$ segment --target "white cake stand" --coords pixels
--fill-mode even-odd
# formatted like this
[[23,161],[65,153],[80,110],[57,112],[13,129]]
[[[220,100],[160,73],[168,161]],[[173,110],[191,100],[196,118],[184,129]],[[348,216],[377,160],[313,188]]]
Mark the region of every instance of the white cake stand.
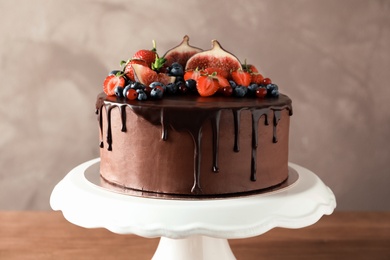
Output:
[[94,159],[80,165],[67,174],[65,178],[58,183],[51,194],[50,203],[53,210],[61,210],[68,221],[76,225],[87,228],[105,228],[117,234],[135,234],[146,238],[161,237],[160,242],[153,257],[154,260],[181,259],[193,260],[198,259],[235,259],[227,240],[235,238],[246,238],[260,235],[275,227],[292,228],[302,228],[315,223],[325,214],[330,215],[336,206],[335,196],[329,188],[312,172],[300,166],[290,163],[290,167],[296,170],[299,176],[295,183],[287,187],[272,192],[235,198],[198,200],[179,200],[137,197],[110,191],[103,188],[86,178],[87,170],[99,164],[99,159]]

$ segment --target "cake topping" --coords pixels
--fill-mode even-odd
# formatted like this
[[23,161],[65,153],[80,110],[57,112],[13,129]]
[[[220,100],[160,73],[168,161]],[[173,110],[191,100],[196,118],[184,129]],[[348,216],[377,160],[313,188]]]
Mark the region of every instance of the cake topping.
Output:
[[166,59],[165,66],[167,67],[171,66],[174,62],[180,63],[181,67],[185,68],[187,61],[195,54],[203,51],[202,49],[189,45],[189,38],[187,35],[183,37],[183,41],[177,46],[167,51],[164,55],[165,61]]
[[[156,44],[153,40],[153,48],[150,50],[143,49],[136,52],[131,59],[121,62],[122,70],[111,71],[104,81],[103,86],[103,90],[107,96],[114,96],[123,97],[131,100],[135,99],[142,100],[152,100],[164,98],[165,95],[181,95],[196,94],[204,97],[209,96],[220,95],[228,97],[232,96],[240,98],[245,97],[263,98],[274,97],[278,97],[279,93],[277,85],[273,84],[269,78],[264,78],[263,76],[254,65],[240,62],[238,58],[231,53],[223,49],[218,40],[212,40],[212,49],[204,51],[202,49],[189,45],[189,36],[184,36],[182,42],[177,46],[167,51],[162,58],[159,56],[156,49]],[[162,91],[155,90],[152,92],[156,84],[161,86]],[[130,95],[127,94],[129,89],[134,89]]]

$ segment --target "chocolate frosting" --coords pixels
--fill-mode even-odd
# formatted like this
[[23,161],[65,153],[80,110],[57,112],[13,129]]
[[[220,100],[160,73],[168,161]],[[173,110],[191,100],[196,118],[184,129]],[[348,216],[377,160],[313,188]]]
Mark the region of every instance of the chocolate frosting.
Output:
[[[202,151],[201,147],[202,141],[202,129],[206,121],[210,119],[212,132],[212,166],[211,171],[217,173],[219,169],[218,155],[219,151],[220,121],[221,111],[229,111],[233,114],[234,128],[234,142],[231,147],[234,152],[240,153],[240,132],[241,112],[246,110],[250,111],[252,123],[251,165],[250,180],[254,183],[257,179],[257,163],[259,136],[258,128],[260,118],[264,116],[264,125],[269,125],[270,120],[273,128],[272,143],[278,143],[277,128],[278,124],[281,118],[281,111],[287,110],[289,115],[292,116],[292,110],[291,99],[282,94],[277,98],[266,98],[262,99],[258,98],[212,97],[201,97],[192,95],[182,96],[165,96],[162,100],[133,101],[113,96],[107,96],[102,92],[98,97],[96,105],[96,112],[98,116],[101,142],[99,147],[111,151],[116,148],[113,144],[111,115],[113,108],[119,108],[121,116],[121,131],[126,133],[127,127],[126,109],[130,108],[133,112],[147,121],[151,124],[161,127],[161,139],[165,141],[169,140],[169,134],[172,129],[179,132],[186,131],[191,135],[194,145],[193,156],[194,160],[193,175],[194,180],[191,194],[202,194],[202,188],[200,183],[201,171]],[[103,126],[103,108],[105,108],[107,121],[107,126]],[[103,127],[106,127],[106,139],[107,147],[104,147]]]

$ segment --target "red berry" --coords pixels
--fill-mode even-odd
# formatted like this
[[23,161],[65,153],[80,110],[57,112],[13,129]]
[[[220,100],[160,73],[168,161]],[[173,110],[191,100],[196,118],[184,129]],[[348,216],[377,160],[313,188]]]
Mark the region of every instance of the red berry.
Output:
[[131,100],[135,100],[138,96],[138,94],[135,89],[129,89],[126,94],[127,99]]
[[124,87],[125,83],[125,79],[122,76],[110,75],[105,78],[103,85],[103,90],[107,96],[111,96],[115,95],[115,89],[117,86],[122,87]]
[[265,85],[271,84],[272,82],[273,81],[269,78],[264,78],[262,83]]
[[259,98],[263,98],[265,97],[267,93],[267,89],[265,88],[258,88],[256,91],[256,96]]
[[184,83],[182,85],[181,83],[178,87],[178,89],[179,93],[184,94],[186,94],[188,91],[188,89]]
[[223,95],[229,97],[227,96],[232,96],[233,92],[233,88],[230,86],[227,86],[223,87],[221,91]]

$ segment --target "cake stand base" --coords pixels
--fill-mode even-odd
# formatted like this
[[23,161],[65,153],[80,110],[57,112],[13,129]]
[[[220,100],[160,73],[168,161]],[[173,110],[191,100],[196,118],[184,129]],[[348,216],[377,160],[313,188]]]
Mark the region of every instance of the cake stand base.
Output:
[[184,259],[189,260],[213,260],[217,259],[232,260],[236,259],[230,247],[227,239],[213,238],[205,236],[192,236],[182,239],[172,239],[164,237],[161,238],[159,244],[155,253],[152,260],[180,260]]
[[333,192],[312,172],[291,162],[289,166],[297,172],[297,180],[290,185],[274,191],[261,194],[221,199],[205,199],[199,200],[148,198],[133,196],[108,190],[90,179],[91,175],[99,178],[99,159],[95,159],[77,166],[60,181],[53,190],[50,200],[51,207],[55,210],[61,210],[65,218],[70,222],[76,225],[87,228],[105,228],[117,234],[135,234],[146,238],[161,237],[160,242],[154,255],[153,260],[184,259],[188,260],[203,259],[235,259],[226,239],[241,238],[247,238],[260,235],[275,227],[292,228],[301,228],[314,224],[325,214],[330,215],[336,206],[336,202]]

